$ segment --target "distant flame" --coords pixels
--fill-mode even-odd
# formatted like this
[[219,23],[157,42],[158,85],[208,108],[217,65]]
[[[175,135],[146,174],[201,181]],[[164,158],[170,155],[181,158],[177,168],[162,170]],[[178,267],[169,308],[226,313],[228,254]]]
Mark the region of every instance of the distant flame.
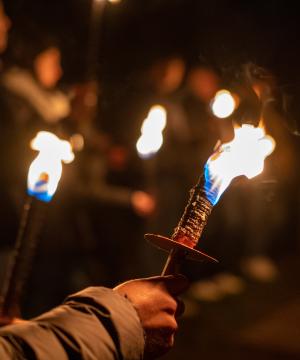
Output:
[[153,156],[161,147],[163,143],[163,131],[166,125],[166,120],[167,116],[166,111],[162,106],[156,105],[151,108],[147,117],[144,121],[141,130],[141,136],[138,140],[136,146],[138,152],[141,157],[145,158]]
[[208,160],[205,168],[206,172],[206,178],[209,179],[210,186],[209,191],[214,195],[214,202],[215,204],[226,189],[234,178],[238,176],[245,175],[250,179],[258,175],[263,171],[265,158],[271,154],[275,147],[275,140],[270,136],[266,135],[263,127],[256,127],[245,124],[234,129],[235,135],[234,139],[230,142],[222,144],[219,148]]
[[226,118],[230,116],[234,111],[236,107],[236,101],[233,95],[227,90],[221,90],[216,93],[216,94],[214,98],[211,103],[211,109],[214,115],[219,118]]
[[[122,1],[120,0],[108,0],[108,2],[113,3],[118,3]],[[96,2],[100,2],[98,3],[105,1],[103,0],[96,0]]]
[[65,163],[69,163],[73,161],[74,157],[70,143],[64,140],[60,140],[55,134],[43,131],[37,134],[30,144],[32,149],[40,152],[31,164],[29,169],[27,183],[29,195],[33,196],[43,201],[50,201],[55,192],[62,174],[62,161]]

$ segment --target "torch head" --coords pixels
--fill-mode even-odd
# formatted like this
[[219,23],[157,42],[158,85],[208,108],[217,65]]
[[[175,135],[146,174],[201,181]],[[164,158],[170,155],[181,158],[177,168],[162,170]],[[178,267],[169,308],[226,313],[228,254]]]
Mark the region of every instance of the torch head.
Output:
[[235,137],[231,142],[220,145],[214,154],[208,160],[205,166],[204,176],[205,178],[205,187],[208,198],[213,205],[217,203],[220,197],[234,178],[244,175],[250,179],[258,175],[263,171],[265,158],[271,154],[275,147],[275,140],[270,136],[266,135],[262,126],[258,127],[244,124],[240,127],[235,127]]
[[38,155],[31,164],[29,169],[27,182],[28,194],[42,201],[49,202],[52,198],[55,192],[62,173],[62,162],[69,163],[73,161],[74,157],[70,143],[64,140],[60,140],[57,136],[51,133],[42,131],[38,133],[36,137],[32,140],[31,145],[32,149],[39,151]]

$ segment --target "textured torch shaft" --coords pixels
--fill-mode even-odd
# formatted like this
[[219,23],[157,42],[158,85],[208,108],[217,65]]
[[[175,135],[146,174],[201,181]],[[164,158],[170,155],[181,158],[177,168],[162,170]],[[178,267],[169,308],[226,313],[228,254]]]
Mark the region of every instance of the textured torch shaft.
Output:
[[1,316],[7,318],[12,318],[18,316],[20,303],[26,282],[30,272],[35,251],[43,223],[45,212],[46,204],[29,196],[23,210],[21,221],[14,250],[12,255],[10,265],[8,269],[1,296]]
[[[197,244],[209,217],[213,207],[213,205],[207,200],[204,188],[204,179],[202,176],[198,183],[191,189],[188,203],[180,220],[172,236],[172,240],[176,241],[189,247],[194,248]],[[161,275],[167,275],[179,273],[181,263],[183,262],[186,255],[185,251],[180,249],[174,249],[170,252]]]
[[205,226],[207,222],[209,216],[212,210],[213,206],[207,199],[204,189],[204,179],[205,178],[201,177],[198,183],[191,189],[189,201],[185,209],[184,213],[177,226],[172,237],[173,240],[184,243],[189,246],[194,248],[197,244]]

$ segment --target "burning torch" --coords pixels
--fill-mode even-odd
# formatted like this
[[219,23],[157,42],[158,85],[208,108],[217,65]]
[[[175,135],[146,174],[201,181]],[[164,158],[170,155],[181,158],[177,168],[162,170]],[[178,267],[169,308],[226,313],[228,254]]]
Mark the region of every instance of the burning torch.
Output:
[[47,205],[51,200],[57,188],[62,172],[62,162],[69,163],[73,161],[74,157],[70,143],[60,139],[55,135],[51,133],[42,131],[37,134],[35,138],[31,141],[31,148],[40,152],[31,164],[28,172],[27,187],[28,197],[24,207],[14,250],[2,291],[0,309],[2,319],[8,322],[15,317],[19,316],[19,306],[25,284],[29,274],[35,250],[42,227]]
[[149,189],[152,190],[155,186],[156,157],[155,156],[161,148],[164,140],[163,135],[164,130],[167,124],[167,111],[163,106],[159,105],[155,105],[151,107],[147,116],[144,120],[141,127],[141,135],[136,143],[136,147],[139,157],[144,160],[145,171],[147,175],[148,185],[147,183]]
[[145,159],[150,158],[158,152],[161,147],[163,143],[163,131],[166,126],[167,120],[167,114],[165,108],[159,105],[154,105],[150,110],[147,116],[142,125],[141,130],[141,135],[137,142],[136,146],[138,153],[140,157]]
[[244,125],[234,128],[235,137],[232,141],[218,146],[216,150],[209,158],[204,167],[204,172],[195,186],[191,189],[189,201],[179,222],[171,238],[152,234],[146,234],[145,238],[158,247],[170,253],[162,273],[163,275],[170,274],[177,272],[180,265],[186,258],[201,261],[207,259],[213,261],[217,260],[196,249],[196,247],[212,210],[219,200],[222,194],[230,184],[233,179],[239,176],[244,175],[250,179],[258,175],[263,171],[265,158],[272,153],[275,147],[274,139],[266,134],[262,126]]

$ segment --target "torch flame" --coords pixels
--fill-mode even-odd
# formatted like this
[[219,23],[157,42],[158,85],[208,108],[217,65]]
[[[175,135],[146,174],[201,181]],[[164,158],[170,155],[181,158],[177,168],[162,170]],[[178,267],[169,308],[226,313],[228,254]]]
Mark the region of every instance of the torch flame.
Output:
[[234,111],[237,105],[234,96],[227,90],[222,90],[218,91],[215,96],[211,103],[211,108],[212,112],[216,117],[221,118],[226,118],[230,116]]
[[147,117],[144,121],[141,128],[141,136],[138,140],[136,146],[138,152],[141,157],[145,158],[153,156],[161,147],[163,143],[163,131],[166,125],[166,118],[167,116],[166,111],[161,105],[156,105],[151,108]]
[[213,204],[215,204],[234,178],[238,176],[244,175],[250,179],[258,175],[263,171],[265,158],[271,154],[275,148],[275,142],[273,138],[265,133],[263,126],[256,127],[245,124],[234,129],[235,135],[234,139],[230,142],[222,144],[218,149],[208,160],[205,167],[205,175],[207,182],[206,188],[213,199]]
[[55,192],[62,174],[62,161],[65,163],[71,163],[74,159],[74,155],[70,143],[64,140],[60,140],[57,136],[49,132],[41,131],[36,136],[31,142],[31,147],[33,150],[40,151],[38,155],[31,164],[29,169],[27,183],[28,191],[29,195],[33,196],[43,201],[50,201]]

